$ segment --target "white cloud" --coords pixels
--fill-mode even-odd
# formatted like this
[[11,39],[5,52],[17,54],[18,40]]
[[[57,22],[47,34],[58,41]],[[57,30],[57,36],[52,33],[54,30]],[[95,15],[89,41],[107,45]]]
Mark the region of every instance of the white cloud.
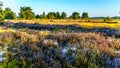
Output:
[[19,9],[17,2],[17,0],[0,0],[2,3],[3,1],[3,7],[1,8],[5,9],[6,7],[10,7],[12,11],[15,11],[13,12],[18,13]]

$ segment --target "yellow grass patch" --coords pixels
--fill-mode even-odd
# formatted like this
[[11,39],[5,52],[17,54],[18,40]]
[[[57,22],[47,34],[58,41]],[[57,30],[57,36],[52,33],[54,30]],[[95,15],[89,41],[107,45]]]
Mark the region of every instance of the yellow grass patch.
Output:
[[0,33],[7,32],[15,32],[16,30],[8,28],[9,29],[5,29],[1,27],[0,28]]
[[104,28],[110,28],[119,29],[120,27],[120,23],[113,24],[105,23],[79,23],[80,26],[86,28],[99,28],[103,27]]
[[18,23],[24,22],[22,23],[32,24],[36,23],[39,24],[43,24],[48,25],[46,24],[53,25],[77,25],[81,27],[88,28],[99,28],[103,27],[104,28],[110,28],[119,29],[120,27],[120,21],[118,20],[114,20],[111,22],[119,22],[117,23],[97,23],[97,22],[103,22],[98,20],[99,21],[96,21],[96,24],[94,20],[94,23],[90,22],[86,22],[82,20],[68,20],[70,19],[66,20],[57,20],[43,19],[37,19],[35,20],[4,20],[4,22],[11,22],[16,23],[20,22]]

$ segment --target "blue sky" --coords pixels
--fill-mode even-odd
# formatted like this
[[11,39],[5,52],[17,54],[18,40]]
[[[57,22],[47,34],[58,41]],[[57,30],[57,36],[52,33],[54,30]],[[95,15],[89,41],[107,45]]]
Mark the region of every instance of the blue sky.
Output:
[[72,14],[72,12],[76,11],[80,13],[81,15],[83,12],[87,12],[90,14],[88,15],[92,17],[97,16],[120,16],[119,11],[120,13],[120,0],[0,0],[0,1],[4,2],[4,4],[3,8],[8,7],[10,7],[14,12],[18,13],[19,11],[20,6],[30,6],[36,14],[43,14],[41,13],[45,11],[47,13],[52,11],[56,11],[54,12],[58,11],[60,12],[65,11],[68,15],[68,16]]

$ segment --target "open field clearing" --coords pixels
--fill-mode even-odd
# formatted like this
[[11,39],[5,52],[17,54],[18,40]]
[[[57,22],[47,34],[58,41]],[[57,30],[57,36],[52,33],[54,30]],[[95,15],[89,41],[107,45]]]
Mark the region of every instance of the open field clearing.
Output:
[[0,68],[120,68],[120,12],[119,8],[120,4],[120,0],[66,0],[0,0]]
[[105,23],[104,21],[100,20],[89,20],[91,21],[87,20],[89,21],[83,20],[52,20],[44,19],[46,20],[40,19],[42,20],[5,20],[2,22],[6,22],[19,23],[23,23],[32,24],[36,24],[49,25],[76,25],[80,27],[87,28],[108,28],[119,29],[120,27],[120,21],[118,20],[113,20],[112,22],[108,22],[107,24],[107,22]]
[[[120,46],[120,39],[117,37],[108,36],[108,35],[101,32],[87,32],[87,33],[83,31],[72,32],[68,32],[62,29],[57,31],[51,30],[36,30],[23,28],[19,29],[11,28],[12,27],[6,28],[0,27],[0,45],[1,50],[0,55],[3,57],[0,57],[0,64],[1,68],[8,67],[12,67],[13,65],[18,68],[30,68],[30,67],[34,68],[38,67],[43,68],[80,68],[99,68],[103,67],[104,68],[115,67],[119,66]],[[117,65],[112,65],[112,64],[116,64]]]

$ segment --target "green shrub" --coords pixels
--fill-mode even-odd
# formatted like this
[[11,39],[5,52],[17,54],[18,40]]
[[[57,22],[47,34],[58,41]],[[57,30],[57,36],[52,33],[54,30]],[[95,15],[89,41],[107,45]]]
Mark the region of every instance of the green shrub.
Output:
[[105,17],[104,20],[104,22],[108,22],[112,21],[112,18],[108,17]]
[[0,68],[21,68],[21,62],[17,60],[13,60],[10,62],[4,62],[0,64]]

